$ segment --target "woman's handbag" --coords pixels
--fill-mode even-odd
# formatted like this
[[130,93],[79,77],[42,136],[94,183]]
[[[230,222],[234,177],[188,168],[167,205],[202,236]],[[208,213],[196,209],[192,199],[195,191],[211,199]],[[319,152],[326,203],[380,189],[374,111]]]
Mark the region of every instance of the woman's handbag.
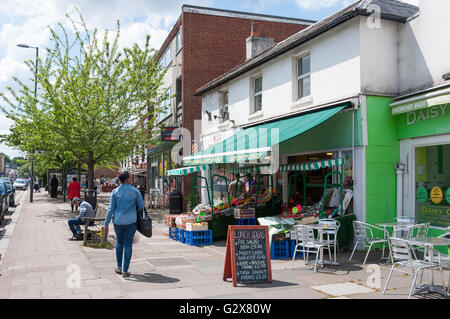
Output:
[[137,229],[140,233],[146,237],[151,238],[152,236],[152,221],[151,217],[149,217],[145,208],[144,209],[140,211],[137,208]]

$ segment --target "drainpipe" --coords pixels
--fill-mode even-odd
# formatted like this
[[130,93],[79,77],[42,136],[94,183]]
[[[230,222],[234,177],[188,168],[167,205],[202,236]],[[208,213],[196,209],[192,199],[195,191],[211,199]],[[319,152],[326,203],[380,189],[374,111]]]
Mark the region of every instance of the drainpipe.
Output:
[[403,216],[403,174],[404,176],[405,165],[398,162],[395,166],[397,178],[397,217],[399,217]]

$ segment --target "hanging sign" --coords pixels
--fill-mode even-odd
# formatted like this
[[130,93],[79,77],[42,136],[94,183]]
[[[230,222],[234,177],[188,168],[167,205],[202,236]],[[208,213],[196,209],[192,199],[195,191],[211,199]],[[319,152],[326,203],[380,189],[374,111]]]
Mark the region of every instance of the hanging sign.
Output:
[[440,204],[442,202],[443,198],[443,193],[441,188],[437,186],[436,186],[432,188],[430,194],[430,198],[432,202],[432,203],[436,204]]
[[245,226],[229,226],[228,230],[225,261],[223,277],[224,282],[227,278],[232,278],[233,286],[237,286],[238,283],[248,284],[251,283],[272,283],[271,264],[268,231],[268,226]]
[[416,196],[416,197],[418,201],[423,203],[424,202],[428,199],[428,192],[425,187],[421,186],[417,189]]

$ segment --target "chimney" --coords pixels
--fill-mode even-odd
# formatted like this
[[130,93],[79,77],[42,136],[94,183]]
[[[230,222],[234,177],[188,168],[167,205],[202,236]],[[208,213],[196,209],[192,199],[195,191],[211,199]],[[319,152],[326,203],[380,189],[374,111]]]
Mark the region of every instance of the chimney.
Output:
[[246,60],[252,59],[254,57],[258,55],[264,51],[272,47],[275,43],[274,38],[261,36],[259,32],[258,23],[252,20],[252,24],[251,35],[246,40]]

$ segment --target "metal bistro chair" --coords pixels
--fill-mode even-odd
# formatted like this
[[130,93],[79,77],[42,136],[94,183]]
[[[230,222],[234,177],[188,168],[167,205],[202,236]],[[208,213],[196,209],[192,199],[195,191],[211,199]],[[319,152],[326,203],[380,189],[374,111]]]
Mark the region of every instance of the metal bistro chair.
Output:
[[411,238],[411,233],[413,229],[413,227],[417,224],[415,218],[411,217],[401,216],[403,217],[398,217],[394,218],[394,221],[398,224],[392,228],[394,229],[393,230],[392,237],[401,238]]
[[320,219],[319,221],[319,225],[327,225],[327,227],[323,229],[323,235],[326,235],[326,238],[323,239],[323,243],[327,246],[329,252],[330,260],[331,262],[331,248],[335,249],[334,250],[334,263],[338,262],[337,261],[337,253],[339,250],[339,245],[337,240],[337,236],[340,226],[340,222],[336,220],[331,218],[326,218],[328,219]]
[[[409,274],[414,276],[411,286],[408,298],[411,299],[415,288],[417,279],[419,272],[422,272],[421,283],[423,276],[423,269],[429,269],[431,270],[436,269],[441,271],[443,281],[444,283],[444,278],[440,262],[429,261],[419,260],[413,257],[411,245],[404,239],[390,237],[389,240],[389,245],[391,253],[391,259],[393,264],[389,273],[383,292],[384,295],[386,291],[393,272],[394,271]],[[396,269],[397,266],[411,268],[411,272],[404,270]]]
[[[363,265],[366,263],[368,256],[373,245],[381,243],[383,244],[383,249],[382,258],[384,258],[385,244],[388,242],[389,234],[386,229],[385,229],[359,221],[353,221],[354,233],[355,233],[356,241],[354,248],[349,259],[350,262],[352,258],[359,243],[363,242],[367,248],[367,244],[369,244],[367,253],[364,260]],[[384,233],[384,238],[374,236],[373,230],[377,230]]]
[[[425,238],[429,235],[428,234],[430,223],[428,222],[426,223],[418,224],[404,227],[403,229],[400,229],[400,232],[406,232],[406,239],[413,238],[413,237],[420,238]],[[416,251],[421,251],[424,253],[423,258],[425,260],[427,256],[426,255],[426,249],[423,249],[423,247],[413,245],[412,248],[412,251],[416,259]],[[398,236],[392,236],[398,238],[400,237]]]
[[[305,225],[295,225],[294,228],[296,244],[294,251],[291,265],[291,269],[293,269],[294,261],[295,261],[295,257],[298,251],[302,251],[305,263],[306,264],[309,260],[309,253],[315,253],[316,255],[314,270],[316,273],[317,269],[318,260],[321,248],[325,246],[323,242],[321,242],[314,237],[314,230],[311,226]],[[300,250],[299,247],[303,247],[303,250]]]
[[[448,298],[450,295],[450,256],[440,252],[438,252],[436,257],[436,254],[434,254],[433,259],[434,262],[439,262],[442,269],[448,271],[449,271],[449,276],[447,284],[447,289],[446,293]],[[438,236],[440,238],[448,238],[450,234],[450,233],[449,233]]]

